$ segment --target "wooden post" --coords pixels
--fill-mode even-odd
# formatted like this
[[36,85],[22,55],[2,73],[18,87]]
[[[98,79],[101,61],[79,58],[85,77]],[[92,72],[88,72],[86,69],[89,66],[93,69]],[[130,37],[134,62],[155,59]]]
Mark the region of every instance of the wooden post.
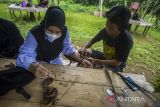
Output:
[[103,11],[103,0],[100,0],[100,17],[102,17]]
[[[30,20],[35,20],[36,18],[34,14],[34,12],[30,12]],[[31,8],[33,4],[31,3],[33,3],[32,0],[28,0],[29,5],[30,3]]]
[[58,6],[60,6],[60,0],[58,0]]

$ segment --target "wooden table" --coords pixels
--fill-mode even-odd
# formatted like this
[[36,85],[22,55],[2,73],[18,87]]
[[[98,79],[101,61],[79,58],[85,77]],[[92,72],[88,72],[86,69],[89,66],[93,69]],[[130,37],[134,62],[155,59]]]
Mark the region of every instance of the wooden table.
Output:
[[152,28],[153,24],[146,21],[142,19],[139,20],[141,21],[136,21],[132,19],[130,19],[130,24],[136,25],[135,29],[134,30],[135,33],[136,31],[137,30],[139,26],[143,26],[144,28],[142,35],[144,38],[146,36],[151,26]]
[[16,4],[12,4],[8,6],[9,11],[11,16],[11,18],[15,18],[16,17],[15,12],[15,11],[19,11],[20,13],[20,17],[22,20],[22,11],[23,11],[27,12],[27,16],[29,16],[28,12],[32,12],[36,14],[38,13],[38,15],[36,15],[35,19],[36,17],[36,21],[39,14],[40,16],[40,12],[46,12],[47,10],[47,8],[39,7],[31,6],[33,7],[25,7],[17,6]]
[[[52,71],[52,74],[56,74],[56,78],[54,82],[49,86],[58,88],[59,95],[58,95],[56,107],[117,107],[116,104],[106,100],[109,96],[106,92],[107,89],[111,89],[111,86],[109,81],[104,70],[101,70],[82,68],[68,66],[52,65],[47,64],[43,66]],[[0,97],[0,107],[48,107],[40,103],[42,96],[41,79],[36,78],[35,80],[34,80],[28,85],[25,88],[32,97],[29,101],[26,100],[20,95],[15,92],[15,90],[11,91],[6,95],[2,97]],[[121,88],[127,88],[130,97],[143,97],[145,100],[145,102],[152,102],[151,100],[147,98],[144,94],[139,91],[134,92],[129,89],[120,78],[114,73],[110,71],[107,71],[110,73],[112,81],[116,91],[118,94],[118,96],[121,96],[122,94]],[[149,83],[145,81],[145,77],[143,75],[129,74],[123,74],[125,75],[129,75],[132,77],[142,86],[148,87],[151,91],[154,91],[150,84]],[[127,102],[120,102],[121,107],[142,107],[142,106],[144,102],[139,102],[129,101]],[[11,63],[15,63],[15,61],[13,60],[4,59],[0,59],[0,69],[4,69],[6,65],[14,65]]]

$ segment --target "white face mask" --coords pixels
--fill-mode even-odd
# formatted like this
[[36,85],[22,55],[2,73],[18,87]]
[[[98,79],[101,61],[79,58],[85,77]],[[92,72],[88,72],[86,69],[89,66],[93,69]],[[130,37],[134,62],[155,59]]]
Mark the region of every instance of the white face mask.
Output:
[[47,39],[51,42],[52,42],[57,39],[61,37],[62,36],[59,36],[55,34],[51,34],[45,31],[45,33],[47,37]]

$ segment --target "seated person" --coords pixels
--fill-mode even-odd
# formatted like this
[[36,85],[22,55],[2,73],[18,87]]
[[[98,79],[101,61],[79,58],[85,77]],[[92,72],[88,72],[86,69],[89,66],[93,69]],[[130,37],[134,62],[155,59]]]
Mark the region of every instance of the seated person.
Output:
[[131,10],[132,14],[131,16],[133,17],[131,17],[133,20],[140,21],[138,11],[140,10],[141,4],[141,0],[136,1],[138,2],[132,2],[129,8]]
[[135,1],[131,3],[129,8],[130,8],[131,11],[138,11],[140,9],[141,5],[141,0],[138,0],[136,3]]
[[88,60],[81,58],[78,52],[73,48],[70,37],[68,28],[65,25],[66,20],[64,11],[59,7],[53,6],[51,7],[49,7],[45,15],[44,19],[39,25],[34,27],[29,31],[27,36],[24,42],[19,51],[20,51],[16,62],[17,66],[21,67],[34,73],[38,73],[41,76],[49,76],[50,72],[50,71],[45,68],[41,63],[59,64],[63,64],[62,62],[61,53],[62,53],[71,57],[86,67],[92,67],[92,65]]
[[21,5],[21,7],[27,7],[28,2],[26,1],[28,0],[22,0]]
[[132,19],[136,21],[140,21],[140,19],[138,13],[135,11],[134,11],[131,18]]
[[[130,34],[127,30],[129,23],[129,19],[130,21],[131,14],[129,9],[123,6],[115,6],[107,12],[107,18],[106,27],[101,30],[100,31],[97,35],[86,44],[84,45],[86,46],[82,47],[80,51],[83,57],[86,57],[86,55],[92,57],[91,59],[88,59],[92,62],[97,65],[105,65],[112,70],[116,72],[122,72],[124,67],[125,67],[127,59],[133,44],[132,38]],[[95,50],[89,49],[92,45],[101,40],[103,40],[103,53],[99,51]],[[97,60],[98,59],[100,60]]]
[[19,30],[13,22],[0,18],[0,58],[16,58],[19,51],[19,47],[22,45],[24,40],[23,39]]
[[[20,3],[21,7],[32,7],[32,5],[27,1],[29,0],[22,0],[21,5]],[[19,5],[18,3],[17,5]]]

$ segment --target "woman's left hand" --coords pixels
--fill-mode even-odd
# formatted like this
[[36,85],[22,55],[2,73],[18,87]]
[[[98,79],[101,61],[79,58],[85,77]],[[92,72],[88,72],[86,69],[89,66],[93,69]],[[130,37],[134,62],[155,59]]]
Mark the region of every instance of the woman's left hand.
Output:
[[84,67],[89,68],[93,68],[93,66],[91,62],[85,59],[83,59],[81,63]]

